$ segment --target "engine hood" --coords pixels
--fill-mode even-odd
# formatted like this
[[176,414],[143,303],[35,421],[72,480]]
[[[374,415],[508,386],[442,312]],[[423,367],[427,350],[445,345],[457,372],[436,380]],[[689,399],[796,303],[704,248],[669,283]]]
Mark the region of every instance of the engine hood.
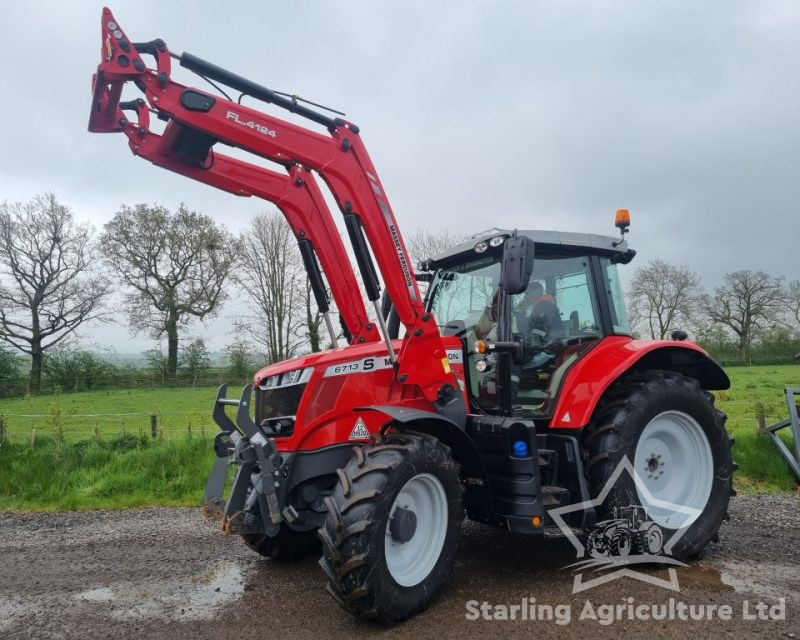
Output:
[[[384,343],[380,342],[375,342],[366,344],[350,346],[299,356],[269,365],[259,370],[254,376],[253,380],[254,386],[258,386],[263,380],[271,376],[309,367],[316,368],[371,356],[385,356],[389,353]],[[394,340],[393,345],[396,352],[401,348],[402,340]]]

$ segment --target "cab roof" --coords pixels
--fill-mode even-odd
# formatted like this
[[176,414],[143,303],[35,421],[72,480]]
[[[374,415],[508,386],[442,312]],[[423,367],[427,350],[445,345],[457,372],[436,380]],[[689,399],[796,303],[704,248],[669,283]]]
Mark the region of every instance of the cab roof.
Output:
[[[540,230],[516,230],[517,234],[527,236],[544,249],[575,251],[605,255],[624,254],[628,253],[628,246],[624,238],[620,243],[620,238],[595,234]],[[469,252],[474,252],[475,245],[482,241],[486,241],[498,236],[510,237],[514,230],[493,228],[474,235],[455,246],[433,257],[434,263],[447,263],[455,256]]]

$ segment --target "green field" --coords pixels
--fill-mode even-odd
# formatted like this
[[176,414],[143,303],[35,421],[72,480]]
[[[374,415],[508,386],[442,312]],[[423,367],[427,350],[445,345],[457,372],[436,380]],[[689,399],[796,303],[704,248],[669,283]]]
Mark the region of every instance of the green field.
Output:
[[[758,415],[763,414],[767,426],[787,418],[788,414],[784,391],[784,387],[800,387],[800,365],[767,366],[731,367],[727,369],[732,382],[730,390],[717,393],[717,406],[728,415],[727,428],[735,437],[734,458],[740,466],[735,478],[735,485],[739,491],[754,492],[795,491],[799,483],[774,445],[766,435],[757,432]],[[792,442],[787,429],[782,431],[781,436],[788,445]]]
[[[211,417],[217,387],[198,387],[194,388],[180,388],[108,390],[48,395],[0,400],[0,415],[5,419],[8,437],[12,443],[29,442],[35,429],[36,437],[59,436],[59,431],[66,443],[99,437],[111,437],[123,431],[134,434],[150,434],[151,414],[155,414],[159,431],[166,438],[188,435],[190,428],[194,436],[205,430],[212,437],[217,430]],[[241,390],[228,390],[233,395]]]
[[[55,509],[119,507],[152,504],[198,504],[213,457],[210,441],[217,430],[210,416],[216,389],[211,387],[146,390],[112,390],[0,400],[0,413],[5,421],[7,438],[0,446],[0,509]],[[798,483],[770,440],[757,432],[758,414],[763,414],[768,425],[788,416],[783,390],[787,386],[800,386],[800,366],[794,365],[729,368],[733,388],[717,394],[719,407],[729,415],[727,427],[736,438],[734,457],[741,467],[735,477],[735,487],[742,492],[794,491]],[[160,437],[150,439],[150,415],[156,413]],[[31,439],[35,430],[35,447],[31,448]]]

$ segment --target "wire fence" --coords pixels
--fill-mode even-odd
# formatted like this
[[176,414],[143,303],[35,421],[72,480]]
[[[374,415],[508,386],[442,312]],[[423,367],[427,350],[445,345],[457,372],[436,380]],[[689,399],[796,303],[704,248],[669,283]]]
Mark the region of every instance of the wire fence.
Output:
[[53,440],[70,443],[93,440],[98,441],[109,440],[130,435],[155,439],[186,437],[213,437],[218,430],[211,417],[209,412],[189,411],[158,411],[154,412],[141,412],[60,414],[56,413],[0,413],[0,440],[18,444],[29,443],[33,446],[44,440]]

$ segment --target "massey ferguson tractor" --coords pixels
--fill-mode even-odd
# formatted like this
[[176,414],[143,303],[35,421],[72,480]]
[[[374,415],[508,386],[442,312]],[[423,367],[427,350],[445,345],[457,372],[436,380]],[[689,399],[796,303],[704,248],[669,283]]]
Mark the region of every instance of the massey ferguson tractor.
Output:
[[[635,257],[624,238],[630,221],[626,209],[617,213],[619,237],[499,228],[477,234],[442,254],[412,266],[399,226],[358,127],[314,104],[267,88],[188,53],[173,54],[162,40],[132,42],[108,9],[102,11],[101,61],[95,73],[89,131],[124,134],[132,152],[158,166],[242,197],[255,196],[276,204],[292,229],[334,348],[261,368],[238,399],[228,398],[223,385],[214,404],[216,463],[206,489],[205,509],[257,553],[279,560],[319,552],[329,594],[349,613],[391,624],[426,608],[452,571],[463,517],[540,539],[564,533],[549,513],[560,506],[583,505],[563,516],[573,532],[584,533],[622,507],[641,505],[666,538],[675,538],[671,553],[679,559],[694,555],[718,535],[732,492],[731,440],[710,390],[730,387],[725,372],[681,331],[663,342],[632,338],[616,268]],[[368,305],[364,303],[356,273],[316,180],[323,180],[340,210]],[[175,63],[214,84],[214,92],[179,84],[171,75]],[[606,487],[618,465],[626,458],[636,471]],[[257,164],[224,153],[231,146],[260,158]],[[333,329],[331,297],[343,331]],[[293,114],[291,123],[273,114],[280,108]],[[270,105],[269,113],[250,107],[256,101]],[[422,297],[417,280],[427,281],[427,295]],[[241,95],[231,100],[221,86]]]

